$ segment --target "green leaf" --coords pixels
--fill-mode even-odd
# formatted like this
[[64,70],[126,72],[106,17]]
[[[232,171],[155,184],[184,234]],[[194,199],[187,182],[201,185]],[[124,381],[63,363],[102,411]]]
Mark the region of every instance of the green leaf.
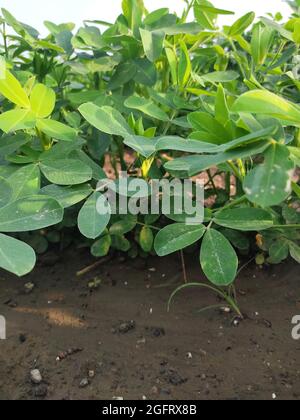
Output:
[[103,236],[93,244],[91,248],[91,252],[93,256],[98,258],[106,256],[109,252],[112,244],[112,239],[110,235],[108,234],[107,234]]
[[293,242],[289,242],[289,246],[290,254],[293,259],[300,264],[300,246]]
[[86,202],[80,211],[78,218],[78,226],[81,233],[86,237],[90,239],[95,239],[99,237],[104,231],[108,224],[110,219],[110,210],[109,205],[106,201],[106,197],[96,191]]
[[133,133],[125,120],[119,112],[111,107],[105,106],[101,108],[92,103],[87,103],[80,106],[79,111],[86,120],[93,126],[99,130],[107,134],[120,136],[125,138]]
[[169,9],[167,8],[160,8],[148,14],[145,18],[143,24],[144,22],[144,25],[150,26],[157,22],[158,21],[163,17],[169,14]]
[[166,35],[173,36],[183,34],[190,34],[195,35],[200,33],[203,28],[198,23],[194,22],[188,22],[190,23],[177,24],[170,26],[161,28],[160,30],[164,31]]
[[169,121],[169,118],[167,114],[160,108],[149,99],[149,100],[141,97],[135,96],[131,96],[125,101],[124,105],[128,108],[137,110],[155,119],[157,119],[163,121]]
[[139,242],[141,247],[144,252],[148,253],[152,251],[154,240],[154,236],[151,228],[147,226],[144,226],[141,230],[139,238]]
[[293,37],[293,33],[285,29],[284,26],[283,26],[279,24],[274,21],[264,17],[261,17],[261,21],[267,26],[275,30],[283,37],[293,42],[294,41]]
[[100,97],[101,97],[101,93],[98,91],[93,90],[89,90],[87,91],[83,91],[70,93],[66,95],[68,100],[73,104],[76,108],[83,104],[88,102],[92,102],[96,100]]
[[150,139],[146,137],[138,136],[129,136],[131,137],[127,137],[124,141],[124,144],[131,148],[140,154],[147,159],[157,152],[156,147],[156,146],[158,142],[158,139]]
[[182,171],[187,172],[189,176],[194,176],[200,173],[200,172],[216,166],[228,161],[247,158],[264,152],[270,143],[266,142],[262,142],[262,144],[255,145],[250,145],[246,147],[226,152],[208,156],[189,156],[176,159],[165,164],[166,170],[171,171]]
[[297,196],[299,199],[300,197],[300,186],[294,182],[292,182],[292,188],[294,192]]
[[241,231],[259,231],[271,228],[274,225],[272,217],[267,211],[261,209],[251,208],[232,208],[234,209],[220,211],[215,217],[214,222],[220,226]]
[[6,133],[9,133],[15,131],[26,129],[30,129],[34,127],[36,123],[36,119],[34,114],[30,110],[26,109],[13,109],[15,110],[8,111],[0,115],[0,129]]
[[54,109],[56,100],[56,96],[54,91],[46,86],[42,84],[37,84],[33,89],[30,98],[31,110],[33,111],[37,118],[46,118],[51,115]]
[[41,229],[60,223],[63,217],[63,210],[57,201],[49,197],[37,196],[33,196],[29,197],[23,198],[8,204],[0,209],[0,232],[23,232]]
[[130,61],[131,62],[126,62],[122,63],[117,67],[113,76],[112,77],[108,86],[110,90],[114,91],[114,90],[124,86],[124,85],[132,80],[134,80],[135,75],[136,77],[137,68],[134,62]]
[[265,90],[254,90],[246,93],[242,95],[237,99],[232,108],[232,112],[239,112],[259,114],[269,115],[273,117],[288,121],[296,125],[296,126],[300,125],[300,110],[292,103],[272,93]]
[[129,240],[128,240],[123,236],[113,236],[112,239],[112,247],[119,251],[124,252],[128,252],[131,248],[131,244]]
[[51,138],[56,139],[54,140],[69,141],[75,141],[77,136],[77,131],[74,129],[64,124],[54,120],[46,119],[39,119],[37,122],[37,128]]
[[225,91],[222,85],[220,84],[219,84],[217,92],[215,107],[215,117],[218,122],[225,127],[230,120],[230,115],[229,108],[227,102]]
[[78,150],[72,153],[71,153],[70,157],[73,158],[73,156],[76,160],[78,158],[84,163],[92,169],[92,170],[93,176],[92,174],[93,179],[98,181],[102,179],[106,178],[106,174],[102,168],[91,158],[83,151],[82,150]]
[[140,32],[145,53],[149,61],[154,62],[159,58],[160,58],[163,48],[163,44],[164,42],[165,36],[164,32],[158,31],[153,32],[140,28]]
[[206,0],[196,0],[194,4],[194,14],[197,21],[203,28],[213,30],[215,29],[215,25],[217,16],[216,10],[210,2]]
[[240,35],[252,24],[255,18],[255,14],[254,12],[250,12],[243,16],[239,19],[230,27],[228,35],[231,37],[236,37],[234,36]]
[[205,232],[205,227],[202,225],[197,226],[193,225],[188,225],[180,223],[175,223],[177,224],[170,225],[161,230],[157,235],[155,239],[154,247],[157,254],[161,257],[174,253],[183,249],[195,243],[200,240],[203,236]]
[[20,83],[13,75],[9,70],[6,70],[5,77],[4,79],[0,78],[0,93],[6,98],[10,101],[19,106],[23,108],[30,109],[30,102],[28,97],[25,91],[22,87]]
[[13,191],[11,186],[4,178],[0,177],[0,208],[6,205],[11,199]]
[[270,257],[268,258],[268,262],[272,264],[279,264],[283,261],[288,258],[289,252],[289,245],[287,241],[283,238],[275,241],[274,241],[270,247],[269,252]]
[[112,225],[109,231],[110,235],[114,236],[114,235],[118,236],[122,236],[130,232],[136,227],[137,223],[137,218],[138,217],[134,216],[127,215],[126,218],[117,222]]
[[55,199],[64,208],[68,208],[73,206],[79,203],[87,198],[93,191],[90,185],[86,184],[81,185],[77,185],[64,187],[56,185],[50,185],[45,187],[41,189],[40,194],[46,195]]
[[255,65],[263,65],[267,57],[272,44],[274,34],[274,30],[272,28],[263,26],[260,22],[254,26],[252,35],[251,46],[251,52]]
[[226,10],[213,7],[209,6],[202,5],[201,7],[201,11],[210,13],[218,15],[234,15],[235,13],[231,11]]
[[24,166],[13,173],[8,179],[9,183],[13,189],[12,201],[28,196],[32,196],[38,194],[40,187],[41,182],[40,181],[40,171],[37,165],[33,164],[33,165]]
[[218,150],[215,144],[207,143],[196,140],[187,140],[183,138],[175,136],[164,136],[166,137],[161,137],[157,140],[156,147],[156,151],[166,150],[179,151],[189,153],[213,153],[211,154],[217,153]]
[[200,131],[204,131],[210,134],[214,140],[214,143],[221,144],[225,143],[231,139],[230,133],[211,115],[207,113],[201,112],[195,112],[188,115],[188,120],[191,125],[195,130]]
[[201,76],[201,80],[202,78],[205,82],[214,83],[224,83],[231,82],[236,80],[240,77],[238,73],[234,71],[230,70],[226,71],[218,71],[211,73],[206,74]]
[[0,267],[20,277],[25,275],[29,273],[33,269],[36,262],[36,258],[34,250],[28,245],[14,238],[1,234],[0,235]]
[[138,36],[139,29],[142,23],[142,19],[144,12],[145,8],[144,7],[143,0],[122,0],[122,7],[123,13],[127,20],[129,27],[133,32],[135,36]]
[[135,68],[136,66],[136,71],[135,75],[133,79],[135,82],[146,86],[151,87],[156,84],[157,78],[157,74],[155,65],[151,62],[150,61],[143,58],[139,58],[134,60]]
[[264,163],[257,166],[248,174],[244,182],[244,190],[249,200],[254,203],[262,207],[268,207],[280,204],[282,202],[288,197],[292,189],[292,179],[294,164],[289,159],[289,152],[286,146],[275,143],[270,145],[265,154],[265,158]]
[[231,243],[233,246],[239,250],[249,252],[250,246],[250,238],[245,234],[236,230],[226,229],[222,229],[221,232]]
[[170,68],[172,79],[173,85],[177,86],[178,82],[178,63],[176,53],[173,48],[165,48],[166,55],[168,60],[168,63]]
[[190,79],[192,71],[192,66],[190,56],[188,49],[186,45],[183,41],[180,42],[181,52],[178,65],[178,83],[181,88],[184,88],[188,83]]
[[16,133],[18,134],[3,136],[0,140],[0,156],[6,156],[11,154],[15,152],[21,147],[27,143],[31,140],[30,136],[29,136],[24,133]]
[[45,176],[51,183],[59,185],[74,185],[81,184],[88,181],[92,179],[92,169],[81,161],[73,159],[48,159],[40,163],[41,170]]
[[235,279],[237,274],[238,264],[238,259],[235,251],[230,243],[223,234],[213,229],[208,229],[204,237],[201,248],[200,259],[202,269],[209,280],[214,284],[218,286],[229,286]]

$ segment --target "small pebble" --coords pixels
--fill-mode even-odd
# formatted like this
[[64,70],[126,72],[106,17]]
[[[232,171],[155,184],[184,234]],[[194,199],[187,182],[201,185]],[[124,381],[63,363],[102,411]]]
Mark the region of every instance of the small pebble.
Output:
[[86,388],[89,384],[89,380],[86,378],[84,378],[80,383],[79,387],[82,388]]
[[43,379],[42,380],[42,376],[39,370],[37,369],[35,369],[30,372],[30,378],[32,382],[32,383],[37,385],[41,383]]

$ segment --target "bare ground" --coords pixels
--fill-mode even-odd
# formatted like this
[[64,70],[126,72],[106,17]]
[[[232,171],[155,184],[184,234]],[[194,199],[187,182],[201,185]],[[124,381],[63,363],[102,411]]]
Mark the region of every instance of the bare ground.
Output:
[[[78,278],[75,272],[93,262],[85,251],[70,252],[58,261],[53,254],[44,257],[31,275],[21,280],[0,271],[0,314],[5,316],[7,321],[7,341],[0,341],[0,400],[39,399],[102,400],[115,398],[160,400],[247,399],[300,399],[300,341],[293,341],[291,335],[291,318],[300,312],[300,292],[299,265],[286,264],[261,270],[253,265],[243,271],[237,282],[239,305],[248,318],[235,327],[232,321],[234,316],[215,309],[198,314],[200,308],[218,303],[216,296],[204,289],[193,289],[182,292],[175,301],[169,314],[166,309],[169,296],[182,279],[179,257],[131,261],[115,260],[85,276]],[[190,281],[202,281],[197,258],[188,259],[188,276]],[[33,385],[30,379],[30,371],[38,367],[43,377],[42,385]],[[103,282],[98,290],[90,290],[87,285],[95,276]],[[35,286],[31,293],[25,293],[24,285],[31,281]]]

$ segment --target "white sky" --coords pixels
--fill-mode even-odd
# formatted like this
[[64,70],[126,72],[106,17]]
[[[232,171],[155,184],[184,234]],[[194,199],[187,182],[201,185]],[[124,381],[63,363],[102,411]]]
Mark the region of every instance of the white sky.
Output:
[[[69,22],[73,22],[79,25],[84,19],[99,19],[113,22],[120,12],[121,0],[0,0],[0,6],[8,9],[17,19],[34,27],[39,30],[44,34],[46,33],[43,24],[43,20],[49,20],[56,23]],[[210,0],[217,7],[234,11],[238,17],[252,10],[259,16],[269,12],[275,13],[279,11],[285,16],[289,16],[290,8],[281,0],[252,0],[248,2],[243,0]],[[185,4],[183,0],[144,0],[146,7],[150,11],[163,7],[169,7],[171,11],[181,12]],[[228,23],[237,17],[223,17],[222,23]]]

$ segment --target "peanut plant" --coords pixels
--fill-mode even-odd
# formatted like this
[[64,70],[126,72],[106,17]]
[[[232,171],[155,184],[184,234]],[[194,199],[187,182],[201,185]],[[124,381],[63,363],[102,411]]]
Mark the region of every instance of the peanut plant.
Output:
[[[300,148],[300,53],[300,18],[298,2],[293,2],[293,14],[289,21],[283,22],[280,14],[259,19],[251,12],[239,18],[230,26],[219,27],[218,20],[219,15],[235,15],[230,11],[217,9],[207,0],[185,0],[186,8],[181,17],[164,7],[149,14],[141,0],[123,0],[121,13],[115,23],[87,20],[78,31],[72,23],[57,24],[44,22],[50,34],[44,38],[33,28],[20,22],[3,8],[0,20],[2,37],[0,49],[0,131],[0,267],[20,276],[32,270],[36,259],[34,249],[43,252],[54,237],[58,241],[65,226],[74,226],[82,244],[90,247],[93,255],[99,258],[106,256],[114,249],[126,253],[132,258],[153,254],[162,257],[185,250],[196,254],[206,278],[217,288],[231,287],[237,275],[241,259],[250,254],[256,256],[257,263],[279,264],[290,256],[300,263],[300,189],[299,180]],[[191,225],[186,223],[187,214],[129,215],[100,214],[95,209],[103,193],[97,189],[97,183],[107,177],[108,165],[113,183],[118,184],[120,170],[127,172],[132,180],[140,178],[150,183],[152,179],[205,179],[205,217],[203,224]]]

